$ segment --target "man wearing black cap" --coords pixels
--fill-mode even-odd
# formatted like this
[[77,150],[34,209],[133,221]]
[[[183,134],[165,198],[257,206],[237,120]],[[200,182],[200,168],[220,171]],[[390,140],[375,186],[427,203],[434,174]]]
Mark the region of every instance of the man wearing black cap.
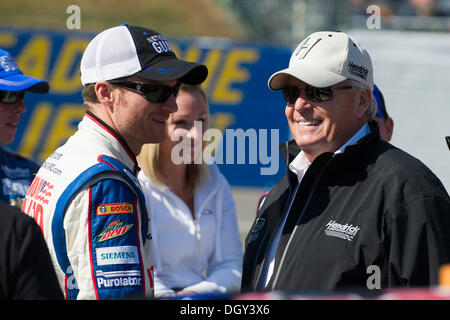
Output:
[[126,297],[153,296],[153,270],[151,252],[151,231],[144,197],[136,177],[138,169],[136,157],[144,143],[158,143],[165,138],[166,121],[170,114],[178,109],[175,100],[181,83],[199,84],[207,78],[206,66],[177,59],[164,36],[152,30],[134,26],[122,25],[102,31],[88,44],[81,61],[81,81],[84,86],[83,95],[87,111],[74,135],[51,155],[42,166],[29,190],[22,209],[36,219],[43,230],[52,258],[60,285],[68,299],[115,299]]
[[2,146],[12,143],[16,133],[21,116],[26,110],[24,103],[24,96],[27,91],[42,93],[47,93],[49,89],[49,85],[46,81],[29,76],[22,73],[13,57],[7,51],[0,49],[0,162],[1,166],[0,171],[0,200],[9,204],[20,208],[27,191],[39,167],[36,163],[17,154],[5,150]]

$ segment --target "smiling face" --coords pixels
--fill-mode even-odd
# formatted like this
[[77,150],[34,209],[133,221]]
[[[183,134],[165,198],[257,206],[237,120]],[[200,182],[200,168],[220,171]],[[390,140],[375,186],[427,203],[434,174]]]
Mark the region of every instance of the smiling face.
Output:
[[[156,143],[160,142],[166,138],[166,121],[171,113],[177,110],[176,99],[172,94],[167,101],[162,103],[154,103],[147,100],[139,93],[135,91],[126,89],[120,89],[120,98],[117,99],[119,106],[112,115],[114,126],[118,132],[122,135],[129,145],[132,150],[137,150],[138,154],[143,144],[148,143]],[[178,81],[161,82],[153,81],[135,77],[131,77],[126,80],[138,83],[163,85],[171,87],[175,87]]]
[[[365,112],[370,101],[366,91],[353,90],[333,90],[333,95],[331,100],[323,102],[311,102],[305,97],[304,90],[306,84],[298,79],[291,77],[288,84],[289,87],[298,87],[301,91],[300,96],[296,99],[295,104],[286,104],[285,114],[292,134],[297,144],[303,151],[308,159],[312,161],[320,154],[326,152],[335,152],[343,145],[368,121]],[[334,86],[335,87],[349,86],[348,79]]]
[[18,126],[20,120],[20,116],[27,110],[23,102],[23,99],[18,99],[15,104],[10,104],[0,103],[0,145],[6,145],[13,142]]
[[190,142],[190,159],[192,164],[196,158],[197,159],[202,156],[203,147],[203,134],[208,128],[208,105],[207,103],[199,91],[188,91],[180,90],[177,99],[178,111],[171,114],[167,122],[167,126],[168,138],[163,141],[160,145],[161,152],[170,155],[173,148],[180,142],[179,137],[187,138]]

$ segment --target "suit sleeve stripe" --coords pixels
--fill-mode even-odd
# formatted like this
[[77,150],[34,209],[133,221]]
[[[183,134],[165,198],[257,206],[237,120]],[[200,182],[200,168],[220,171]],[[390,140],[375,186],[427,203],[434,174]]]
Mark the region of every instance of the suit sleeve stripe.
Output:
[[93,252],[92,249],[92,236],[91,238],[92,230],[92,224],[91,222],[92,218],[91,218],[93,206],[92,208],[92,187],[90,187],[89,190],[89,202],[88,219],[89,249],[90,268],[91,272],[92,283],[97,301],[99,298],[97,284],[96,279],[94,273]]
[[98,161],[107,165],[112,169],[117,172],[118,170],[108,162],[103,160],[102,157],[104,155],[99,155],[97,159]]
[[[145,278],[144,262],[142,258],[141,250],[140,235],[140,231],[141,229],[139,223],[140,219],[139,218],[139,212],[137,209],[135,212],[137,227],[136,229],[137,235],[138,248],[139,260],[141,262],[140,267],[141,265],[142,283],[143,294],[145,297],[145,287],[146,289],[145,282]],[[137,198],[136,194],[135,196],[134,202],[136,208],[138,207]]]
[[68,300],[69,299],[68,284],[67,285],[68,278],[67,274],[64,274],[64,288],[65,300]]

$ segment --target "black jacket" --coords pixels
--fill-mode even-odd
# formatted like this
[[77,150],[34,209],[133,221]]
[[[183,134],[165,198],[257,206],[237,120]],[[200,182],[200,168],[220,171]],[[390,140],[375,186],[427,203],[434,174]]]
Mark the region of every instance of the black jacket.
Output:
[[40,230],[38,226],[33,219],[29,217],[16,208],[0,202],[0,299],[17,299],[21,300],[38,299],[62,299],[64,298],[59,287],[47,247]]
[[[380,139],[375,122],[370,122],[372,132],[341,154],[323,153],[315,159],[306,173],[296,194],[277,249],[273,274],[266,290],[307,291],[358,290],[404,286],[425,286],[438,284],[438,270],[441,264],[450,261],[450,199],[441,182],[423,163],[403,151]],[[258,210],[257,217],[247,237],[243,268],[242,292],[255,291],[263,263],[272,238],[278,230],[278,225],[286,211],[298,180],[295,174],[287,169],[287,174],[271,189]],[[293,140],[280,149],[289,164],[300,151]]]

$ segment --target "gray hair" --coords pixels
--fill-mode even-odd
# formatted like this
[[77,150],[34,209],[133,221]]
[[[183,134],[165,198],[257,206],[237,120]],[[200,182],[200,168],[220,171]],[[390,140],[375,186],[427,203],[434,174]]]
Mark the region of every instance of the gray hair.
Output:
[[[373,95],[373,88],[369,88],[371,93],[371,101],[366,112],[366,117],[367,115],[368,120],[373,120],[375,116],[377,109],[377,103],[375,98]],[[362,91],[366,90],[367,86],[362,83],[357,81],[353,79],[348,79],[348,82],[349,80],[351,86],[353,86],[356,90],[361,91]]]

